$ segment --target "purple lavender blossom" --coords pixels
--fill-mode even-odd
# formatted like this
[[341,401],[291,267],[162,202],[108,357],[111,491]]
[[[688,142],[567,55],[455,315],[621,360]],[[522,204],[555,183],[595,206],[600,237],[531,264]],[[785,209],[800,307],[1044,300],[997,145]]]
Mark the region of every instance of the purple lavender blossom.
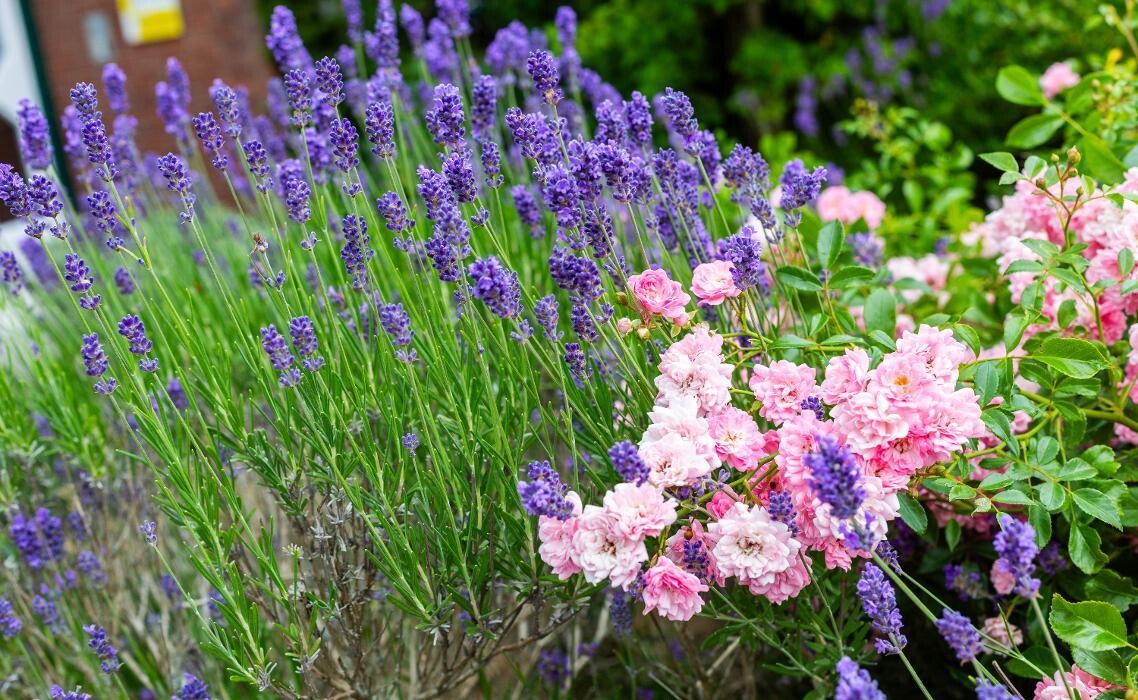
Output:
[[93,698],[90,694],[82,692],[81,686],[76,686],[74,690],[68,691],[57,685],[52,685],[48,692],[52,700],[90,700]]
[[289,327],[289,333],[291,337],[293,346],[297,353],[302,358],[302,364],[307,371],[318,371],[324,365],[324,357],[315,355],[318,350],[318,343],[315,332],[315,328],[309,316],[299,316],[290,320]]
[[284,181],[284,197],[289,218],[298,223],[303,224],[309,220],[311,213],[309,202],[311,191],[306,181],[299,177],[288,177]]
[[877,684],[870,676],[868,672],[861,668],[848,657],[843,657],[836,666],[836,670],[839,676],[833,700],[886,700],[886,696],[878,688]]
[[102,671],[106,674],[114,673],[120,666],[117,650],[113,647],[108,639],[105,629],[95,624],[83,625],[83,629],[89,638],[88,647],[93,650],[96,656],[101,662]]
[[637,448],[628,440],[615,443],[610,449],[608,454],[614,468],[624,481],[638,485],[645,484],[651,471],[640,457]]
[[217,171],[224,171],[228,165],[228,158],[223,149],[224,143],[220,126],[211,112],[204,112],[198,114],[192,121],[195,133],[205,152],[211,156],[211,164]]
[[92,333],[83,337],[83,346],[79,354],[83,357],[83,363],[87,370],[87,377],[101,377],[107,370],[107,356],[103,354],[103,347],[99,342],[99,333]]
[[23,626],[22,622],[16,615],[12,605],[9,600],[0,598],[0,633],[6,638],[11,638],[16,636],[21,630]]
[[47,121],[39,107],[26,99],[21,99],[17,113],[19,136],[19,146],[22,159],[28,168],[40,170],[47,169],[52,163],[54,151],[51,144],[50,129]]
[[69,288],[74,292],[81,294],[86,293],[91,287],[94,281],[89,267],[84,260],[74,253],[66,253],[65,258],[64,272],[63,276],[65,281],[69,283]]
[[366,109],[365,118],[365,130],[367,138],[372,147],[371,151],[377,158],[393,158],[395,151],[394,132],[395,134],[394,111],[390,102],[381,100],[369,104]]
[[108,63],[103,67],[102,76],[104,91],[110,111],[116,115],[127,115],[130,111],[129,98],[126,86],[126,74],[116,63]]
[[135,284],[128,270],[123,267],[117,268],[114,276],[114,280],[121,294],[125,296],[133,294],[135,290]]
[[1001,514],[999,521],[1002,530],[996,535],[993,545],[999,556],[993,568],[999,568],[1013,576],[1014,582],[1013,592],[1026,598],[1037,596],[1040,583],[1039,579],[1032,576],[1035,570],[1035,558],[1039,551],[1035,541],[1035,532],[1031,525],[1006,514]]
[[576,384],[581,385],[589,378],[590,373],[587,364],[587,358],[579,343],[565,343],[565,352],[563,358],[573,377]]
[[521,312],[521,295],[517,274],[503,267],[495,255],[481,259],[477,260],[469,266],[469,275],[471,279],[471,287],[474,297],[486,304],[490,311],[501,318],[514,318]]
[[977,700],[1016,700],[1016,696],[1011,694],[1005,686],[993,682],[986,679],[979,679],[976,689],[976,696]]
[[192,180],[188,169],[183,160],[173,153],[168,153],[158,159],[158,168],[165,180],[169,190],[178,194],[183,205],[183,209],[180,213],[180,220],[184,223],[192,221],[194,214],[194,205],[196,198],[192,191]]
[[334,108],[344,100],[344,83],[340,65],[334,57],[324,57],[317,61],[314,68],[315,83],[318,90],[322,93],[321,98],[322,102],[329,107]]
[[777,522],[785,524],[790,530],[792,535],[797,536],[798,532],[797,517],[796,510],[789,492],[785,491],[773,491],[770,495],[767,509],[772,519]]
[[803,457],[803,462],[810,472],[807,481],[823,504],[829,504],[833,517],[843,520],[848,520],[857,514],[866,495],[859,468],[852,453],[846,446],[829,436],[820,434],[815,437],[816,449]]
[[526,65],[529,74],[537,91],[547,104],[555,106],[562,99],[563,94],[559,87],[560,76],[557,64],[551,52],[541,50],[529,52]]
[[939,619],[934,622],[937,629],[962,663],[975,660],[982,650],[981,635],[966,616],[946,608]]
[[282,73],[295,69],[306,69],[311,67],[312,60],[299,35],[295,17],[291,11],[281,5],[274,8],[270,19],[269,34],[265,37],[266,43]]
[[420,445],[420,440],[418,435],[413,430],[403,435],[401,439],[401,445],[413,455],[417,452],[416,451]]
[[864,567],[857,585],[857,590],[863,609],[870,620],[873,631],[880,636],[874,642],[879,655],[899,654],[908,641],[902,631],[902,619],[896,604],[895,591],[882,570],[872,563],[867,563]]
[[376,208],[384,219],[386,228],[396,234],[409,230],[414,226],[414,221],[409,218],[407,208],[398,194],[389,191],[376,200]]
[[534,314],[538,324],[542,328],[545,338],[558,343],[564,334],[558,330],[558,304],[555,295],[547,295],[537,300],[534,304]]
[[400,8],[399,19],[407,35],[414,52],[417,55],[421,55],[425,36],[424,29],[424,22],[422,16],[412,5],[404,3]]
[[546,516],[564,521],[573,515],[573,503],[566,497],[569,492],[569,487],[561,481],[560,477],[547,461],[532,461],[528,467],[528,482],[519,480],[517,488],[526,512],[532,516]]
[[305,70],[295,69],[287,72],[284,76],[283,83],[291,111],[291,122],[294,126],[303,127],[308,125],[311,121],[312,101],[312,90],[309,73]]
[[429,130],[435,143],[451,148],[457,148],[463,141],[465,133],[463,108],[461,94],[456,86],[444,83],[435,87],[432,107],[426,112],[425,119]]
[[352,281],[352,288],[358,291],[364,289],[368,286],[367,263],[374,255],[374,251],[369,248],[370,240],[366,220],[353,214],[347,214],[342,221],[342,227],[345,243],[341,251],[341,258]]
[[14,253],[10,251],[0,251],[0,280],[7,288],[10,294],[14,295],[18,295],[23,288],[24,284],[24,274],[18,263]]
[[183,684],[179,692],[172,697],[172,700],[211,700],[207,684],[202,680],[187,672],[183,674]]
[[118,333],[128,341],[130,352],[137,355],[148,355],[153,347],[153,343],[146,337],[144,324],[137,315],[125,315],[118,324]]

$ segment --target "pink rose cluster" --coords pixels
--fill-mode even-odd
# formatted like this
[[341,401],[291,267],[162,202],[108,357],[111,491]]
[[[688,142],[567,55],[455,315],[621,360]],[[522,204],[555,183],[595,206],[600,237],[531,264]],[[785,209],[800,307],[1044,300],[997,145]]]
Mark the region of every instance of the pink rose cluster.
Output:
[[[964,236],[965,242],[978,245],[984,257],[995,257],[1000,268],[1006,274],[1013,301],[1019,302],[1025,290],[1040,277],[1033,271],[1006,272],[1012,264],[1020,260],[1037,261],[1041,258],[1031,247],[1031,240],[1047,241],[1061,247],[1065,242],[1062,221],[1051,202],[1029,182],[1021,181],[1017,185],[1015,194],[1004,198],[1001,208],[991,213]],[[1122,293],[1121,284],[1114,284],[1099,292],[1096,299],[1049,275],[1042,278],[1044,293],[1042,311],[1048,322],[1032,326],[1024,335],[1025,339],[1041,331],[1055,329],[1069,334],[1086,333],[1109,344],[1117,342],[1125,335],[1130,319],[1138,313],[1138,292]],[[1071,219],[1069,228],[1077,241],[1088,245],[1082,253],[1089,263],[1084,274],[1090,286],[1107,279],[1122,282],[1138,279],[1138,266],[1134,266],[1124,276],[1118,264],[1119,253],[1126,249],[1132,251],[1138,249],[1138,204],[1127,200],[1120,206],[1100,196],[1082,205]],[[1123,194],[1138,194],[1138,168],[1126,172],[1124,182],[1112,191]],[[1058,328],[1058,309],[1068,299],[1074,303],[1076,315],[1068,327]],[[1101,334],[1094,316],[1096,300],[1102,324]]]
[[[815,387],[813,369],[779,360],[768,367],[756,367],[750,385],[762,406],[758,413],[777,425],[777,484],[789,494],[795,508],[800,540],[810,550],[823,552],[827,568],[849,568],[854,557],[869,555],[868,549],[851,547],[845,534],[851,527],[867,534],[870,543],[884,537],[887,523],[895,517],[899,507],[897,495],[918,471],[951,458],[969,439],[987,436],[976,396],[971,389],[956,389],[959,365],[972,357],[965,346],[952,338],[950,331],[923,326],[917,331],[903,333],[894,352],[889,353],[872,369],[869,354],[857,347],[829,361],[821,385]],[[816,451],[819,435],[834,439],[851,450],[861,473],[866,497],[852,523],[836,519],[811,486],[811,474],[805,458]],[[814,410],[806,410],[809,396],[821,400]],[[829,406],[829,418],[825,418],[820,403]],[[795,411],[794,400],[804,401]]]
[[1034,700],[1067,700],[1071,697],[1067,689],[1067,684],[1083,700],[1093,700],[1108,691],[1121,688],[1088,673],[1076,665],[1072,665],[1070,671],[1066,672],[1066,685],[1058,670],[1052,677],[1045,678],[1037,683],[1034,693]]
[[870,230],[879,228],[884,218],[886,206],[874,193],[866,191],[852,192],[844,186],[827,187],[818,197],[816,205],[819,216],[823,221],[839,221],[843,224],[849,226],[863,219]]
[[[969,439],[986,435],[976,397],[970,389],[957,389],[958,366],[971,355],[949,332],[926,326],[904,334],[874,368],[867,352],[854,348],[830,361],[819,386],[814,368],[783,361],[753,367],[749,382],[768,428],[764,432],[751,414],[730,404],[733,366],[724,360],[722,337],[700,324],[669,347],[660,359],[656,399],[636,452],[644,467],[642,484],[620,483],[604,495],[602,505],[582,505],[575,493],[567,496],[574,510],[566,521],[541,516],[538,529],[541,558],[563,579],[580,572],[590,584],[603,582],[642,595],[645,610],[675,620],[688,620],[703,608],[702,593],[731,580],[777,605],[798,595],[811,580],[811,551],[822,552],[826,567],[848,569],[855,557],[867,557],[899,510],[898,495],[917,471],[949,458]],[[855,516],[839,518],[817,494],[809,465],[822,436],[838,441],[853,455],[865,495]],[[702,493],[703,508],[693,508],[687,522],[678,522],[678,502]],[[667,536],[662,556],[651,557],[645,540]],[[725,482],[733,481],[724,465],[737,471],[746,487],[740,494]],[[773,460],[770,471],[757,468]],[[850,530],[860,534],[851,544]]]

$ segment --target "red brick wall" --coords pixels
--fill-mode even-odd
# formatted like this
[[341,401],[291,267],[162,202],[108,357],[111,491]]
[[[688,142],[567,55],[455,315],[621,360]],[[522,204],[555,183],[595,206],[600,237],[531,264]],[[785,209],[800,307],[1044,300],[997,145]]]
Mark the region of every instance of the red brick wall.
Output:
[[140,121],[137,139],[140,149],[164,153],[175,149],[174,139],[166,134],[155,110],[154,84],[165,79],[166,58],[173,55],[181,61],[191,80],[191,114],[214,109],[207,91],[214,78],[220,78],[232,86],[245,85],[249,89],[255,110],[262,113],[266,81],[273,73],[264,44],[265,29],[256,16],[253,0],[182,0],[185,30],[181,39],[138,46],[128,46],[122,38],[114,0],[33,0],[30,4],[38,35],[49,89],[57,111],[69,104],[68,90],[78,81],[94,83],[100,92],[100,104],[105,118],[110,121],[101,82],[102,66],[94,64],[90,59],[83,30],[83,19],[86,13],[97,10],[105,13],[113,29],[113,60],[126,72],[132,111]]

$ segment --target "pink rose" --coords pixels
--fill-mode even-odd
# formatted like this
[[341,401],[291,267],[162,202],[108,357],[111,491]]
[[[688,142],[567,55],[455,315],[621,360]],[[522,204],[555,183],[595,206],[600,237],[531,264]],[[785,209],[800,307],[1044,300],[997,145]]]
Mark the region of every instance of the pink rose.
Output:
[[565,520],[543,515],[539,518],[538,535],[540,541],[539,554],[544,562],[552,568],[554,574],[562,580],[567,580],[572,575],[581,571],[580,567],[573,561],[572,540],[577,528],[577,519],[582,509],[580,498],[575,492],[570,491],[566,497],[572,506],[572,516]]
[[661,491],[650,484],[635,485],[630,483],[616,484],[613,490],[606,493],[603,500],[604,507],[616,517],[615,528],[620,535],[630,539],[642,539],[647,536],[653,537],[657,536],[676,519],[676,501],[670,498],[666,499]]
[[993,564],[990,575],[991,581],[994,589],[1001,596],[1009,594],[1015,586],[1016,581],[1014,573],[1004,564],[1003,560],[997,559]]
[[669,278],[667,272],[661,269],[650,269],[640,274],[629,277],[628,282],[630,291],[644,309],[649,313],[661,315],[679,325],[687,322],[688,318],[685,308],[691,297],[684,292],[681,284]]
[[699,304],[715,306],[722,304],[725,299],[739,296],[742,292],[736,287],[732,273],[734,263],[727,261],[713,261],[701,264],[694,270],[691,288],[693,292],[700,300]]
[[865,388],[866,379],[869,369],[870,360],[868,355],[862,348],[853,348],[846,351],[843,355],[832,358],[828,363],[825,372],[825,377],[820,388],[820,395],[823,401],[832,405],[836,405],[845,401]]
[[721,490],[716,492],[706,506],[709,512],[717,519],[722,517],[737,501],[724,491]]
[[654,610],[667,619],[678,621],[688,621],[701,610],[703,602],[699,594],[709,590],[708,586],[700,581],[695,575],[677,566],[671,559],[660,557],[655,565],[650,568],[644,575],[645,586],[643,592],[644,614]]
[[881,225],[885,212],[885,205],[874,193],[866,191],[853,192],[842,186],[827,187],[818,197],[816,205],[819,216],[823,221],[837,220],[848,226],[863,219],[870,230],[875,230]]
[[1050,65],[1039,80],[1039,84],[1045,96],[1049,99],[1053,98],[1065,89],[1073,87],[1080,82],[1080,77],[1066,62],[1057,62]]

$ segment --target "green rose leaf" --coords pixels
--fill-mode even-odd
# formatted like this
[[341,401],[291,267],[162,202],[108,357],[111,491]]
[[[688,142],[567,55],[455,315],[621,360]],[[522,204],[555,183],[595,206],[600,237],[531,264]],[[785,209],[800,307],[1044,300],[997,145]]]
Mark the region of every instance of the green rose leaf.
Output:
[[1057,593],[1052,597],[1052,607],[1049,617],[1050,625],[1058,637],[1073,647],[1095,652],[1120,648],[1128,645],[1126,625],[1119,611],[1113,606],[1107,603],[1096,601],[1088,601],[1071,603]]

